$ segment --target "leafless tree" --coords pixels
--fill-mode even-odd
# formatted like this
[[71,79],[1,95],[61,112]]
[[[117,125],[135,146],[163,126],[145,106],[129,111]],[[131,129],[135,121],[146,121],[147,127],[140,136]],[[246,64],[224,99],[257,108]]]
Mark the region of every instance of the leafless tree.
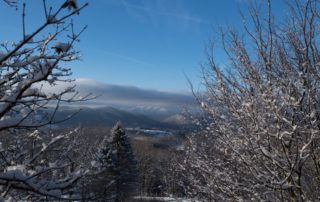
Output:
[[[79,52],[73,49],[74,42],[78,42],[80,34],[86,29],[86,25],[79,33],[75,32],[72,20],[68,23],[67,20],[75,14],[79,13],[87,4],[83,5],[82,7],[78,8],[77,4],[71,4],[75,1],[68,0],[55,11],[53,7],[48,8],[45,1],[43,1],[44,9],[44,17],[46,21],[30,34],[25,33],[25,28],[26,24],[24,19],[26,4],[22,4],[22,41],[9,43],[9,41],[1,42],[0,59],[0,131],[11,128],[35,128],[53,123],[53,118],[61,102],[73,102],[86,100],[88,97],[80,98],[74,90],[74,86],[69,87],[58,93],[50,93],[42,90],[42,85],[48,85],[53,86],[60,82],[72,82],[68,77],[71,73],[70,69],[65,67],[60,66],[60,62],[69,62],[79,58]],[[41,119],[35,120],[35,115],[41,111],[46,112],[47,106],[55,106],[55,110],[52,110],[51,113],[43,113]],[[59,41],[59,37],[66,37],[62,35],[65,34],[69,41],[65,42]],[[72,33],[66,34],[67,30]],[[66,8],[74,9],[69,11]]]
[[189,141],[185,148],[187,154],[182,165],[186,169],[185,176],[190,181],[189,192],[192,197],[202,192],[202,198],[220,200],[307,201],[316,201],[320,199],[320,144],[319,140],[320,134],[320,72],[319,35],[320,28],[319,17],[319,1],[296,0],[286,5],[291,14],[278,20],[273,14],[270,0],[266,2],[253,1],[248,8],[248,15],[242,14],[243,20],[243,33],[230,26],[226,29],[220,28],[222,44],[229,61],[222,66],[216,64],[214,44],[210,41],[207,52],[207,63],[202,66],[203,72],[203,83],[206,89],[205,93],[198,92],[196,96],[203,112],[204,118],[197,122],[202,131],[189,137]]
[[83,199],[80,192],[82,187],[78,183],[82,177],[90,171],[90,165],[86,165],[87,162],[76,161],[80,154],[83,159],[88,153],[88,145],[76,138],[77,130],[55,134],[47,130],[45,126],[61,121],[54,121],[54,117],[61,103],[83,101],[93,98],[88,96],[80,97],[75,90],[75,86],[68,87],[61,92],[51,93],[43,90],[44,85],[53,87],[59,83],[72,81],[69,77],[72,71],[60,64],[79,59],[80,55],[78,51],[74,50],[74,44],[79,41],[79,37],[86,28],[86,26],[76,33],[72,19],[75,14],[79,14],[88,4],[78,5],[76,0],[66,0],[60,4],[56,2],[49,6],[46,0],[42,0],[44,24],[39,24],[39,28],[30,33],[26,33],[26,26],[25,15],[28,4],[17,1],[3,0],[10,7],[15,7],[22,15],[22,33],[21,40],[16,42],[3,41],[0,47],[0,130],[1,134],[0,151],[0,199],[19,200],[50,199]]
[[[20,200],[59,199],[88,199],[94,196],[84,195],[83,194],[85,188],[82,183],[82,179],[91,173],[95,169],[91,166],[89,149],[79,138],[79,130],[77,129],[55,134],[45,129],[39,129],[31,132],[25,131],[3,132],[1,135],[2,142],[0,152],[1,159],[0,160],[0,191],[2,199],[18,201]],[[88,161],[79,161],[82,160],[86,159]]]

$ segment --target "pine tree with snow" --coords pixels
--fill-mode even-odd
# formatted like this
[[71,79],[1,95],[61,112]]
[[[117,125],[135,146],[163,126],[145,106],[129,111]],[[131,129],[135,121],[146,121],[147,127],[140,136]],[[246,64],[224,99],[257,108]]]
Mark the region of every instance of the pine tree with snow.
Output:
[[115,188],[115,180],[118,172],[115,166],[116,158],[115,154],[115,150],[111,147],[109,139],[109,135],[106,135],[101,145],[96,154],[96,160],[92,162],[96,168],[96,171],[94,175],[90,177],[89,181],[87,182],[88,186],[88,190],[94,195],[96,200],[104,200],[111,199],[116,197]]
[[108,170],[114,167],[114,163],[113,163],[115,160],[114,156],[113,152],[114,153],[109,142],[108,137],[105,137],[102,144],[102,147],[98,153],[97,157],[98,157],[99,162],[101,165],[101,169],[104,170]]
[[136,163],[130,141],[129,137],[127,136],[125,132],[122,128],[120,123],[118,122],[111,131],[111,140],[110,144],[113,150],[113,153],[115,156],[114,166],[115,170],[115,189],[116,201],[122,201],[132,196],[136,193],[137,187],[138,172],[136,167]]

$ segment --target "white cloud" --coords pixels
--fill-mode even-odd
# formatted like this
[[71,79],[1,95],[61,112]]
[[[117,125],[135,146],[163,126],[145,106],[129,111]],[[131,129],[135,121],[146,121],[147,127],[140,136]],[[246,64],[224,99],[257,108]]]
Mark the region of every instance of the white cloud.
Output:
[[118,105],[135,106],[135,107],[139,106],[162,107],[160,106],[173,107],[181,107],[189,105],[194,105],[195,101],[191,93],[187,92],[162,91],[150,89],[145,89],[132,86],[127,86],[107,84],[95,81],[90,79],[80,78],[81,79],[76,79],[74,83],[59,83],[55,86],[51,87],[47,84],[43,84],[42,90],[48,92],[52,92],[52,93],[61,91],[69,86],[76,85],[76,89],[80,94],[80,95],[84,96],[90,93],[93,95],[98,96],[95,100],[90,101],[85,104],[89,105],[101,105],[99,106],[108,105]]

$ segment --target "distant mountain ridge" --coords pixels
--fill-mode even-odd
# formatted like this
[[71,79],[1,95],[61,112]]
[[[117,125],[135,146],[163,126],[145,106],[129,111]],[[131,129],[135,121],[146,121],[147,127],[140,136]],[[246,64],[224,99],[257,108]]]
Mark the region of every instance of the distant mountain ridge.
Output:
[[[177,129],[180,127],[179,124],[156,120],[152,117],[147,116],[141,114],[118,109],[111,107],[103,107],[99,108],[84,108],[80,111],[72,118],[58,125],[64,127],[81,125],[88,126],[105,126],[112,127],[116,122],[120,121],[124,127],[129,127],[136,128],[134,127],[147,128],[162,128]],[[61,120],[73,113],[77,112],[78,109],[71,107],[63,107],[56,113],[55,120]],[[155,117],[158,116],[154,113]]]

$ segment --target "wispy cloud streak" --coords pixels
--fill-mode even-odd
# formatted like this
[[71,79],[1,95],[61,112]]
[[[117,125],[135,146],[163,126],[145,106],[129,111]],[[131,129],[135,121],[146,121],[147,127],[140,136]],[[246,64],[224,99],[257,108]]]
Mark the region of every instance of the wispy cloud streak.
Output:
[[114,53],[108,51],[104,51],[102,52],[113,57],[117,57],[117,58],[131,62],[142,65],[152,67],[154,67],[154,65],[150,63],[144,61],[131,57],[127,56]]
[[128,3],[126,0],[120,0],[121,4],[128,10],[132,10],[132,9],[146,12],[150,15],[155,15],[153,14],[171,17],[174,17],[178,19],[196,23],[206,23],[202,18],[195,16],[193,16],[184,9],[180,7],[181,8],[173,8],[172,10],[164,9],[163,7],[155,6],[157,7],[152,7],[148,5],[136,5]]

